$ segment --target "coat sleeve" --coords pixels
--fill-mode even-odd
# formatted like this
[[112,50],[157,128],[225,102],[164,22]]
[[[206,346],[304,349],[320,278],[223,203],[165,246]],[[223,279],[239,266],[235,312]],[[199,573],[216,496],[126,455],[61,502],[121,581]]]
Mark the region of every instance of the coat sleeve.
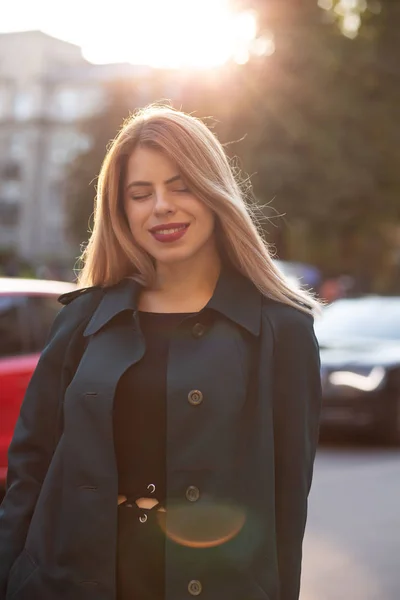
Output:
[[66,362],[65,357],[70,352],[73,341],[77,339],[76,333],[80,328],[82,317],[81,312],[65,306],[60,312],[54,322],[45,348],[42,353],[23,400],[8,453],[7,492],[0,508],[0,600],[4,599],[9,570],[24,546],[31,519],[42,484],[46,475],[58,439],[60,395],[67,384],[68,372],[72,365]]
[[312,479],[314,461],[318,439],[321,397],[320,361],[318,344],[314,333],[312,317],[295,309],[286,306],[286,313],[274,327],[275,346],[274,357],[274,416],[276,535],[280,590],[280,600],[298,600],[300,589],[302,545],[307,515],[307,501]]

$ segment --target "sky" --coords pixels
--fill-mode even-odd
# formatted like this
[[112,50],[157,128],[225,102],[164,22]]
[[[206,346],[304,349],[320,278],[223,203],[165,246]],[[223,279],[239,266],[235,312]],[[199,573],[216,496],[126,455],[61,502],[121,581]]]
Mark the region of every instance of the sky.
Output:
[[247,62],[249,47],[256,36],[256,20],[253,13],[234,13],[229,7],[229,0],[113,0],[107,3],[96,0],[11,0],[1,8],[0,32],[19,31],[35,29],[81,46],[86,59],[95,63],[128,62],[159,67],[212,67],[222,64],[231,57],[238,62]]

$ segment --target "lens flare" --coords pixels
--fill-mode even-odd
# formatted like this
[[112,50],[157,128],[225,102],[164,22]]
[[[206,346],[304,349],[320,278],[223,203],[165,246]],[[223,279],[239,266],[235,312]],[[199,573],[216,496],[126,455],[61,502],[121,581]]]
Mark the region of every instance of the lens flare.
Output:
[[246,513],[241,507],[226,503],[204,502],[196,504],[177,504],[168,507],[166,512],[159,511],[157,515],[158,521],[167,538],[182,546],[194,548],[210,548],[221,545],[236,537],[243,527],[246,521]]

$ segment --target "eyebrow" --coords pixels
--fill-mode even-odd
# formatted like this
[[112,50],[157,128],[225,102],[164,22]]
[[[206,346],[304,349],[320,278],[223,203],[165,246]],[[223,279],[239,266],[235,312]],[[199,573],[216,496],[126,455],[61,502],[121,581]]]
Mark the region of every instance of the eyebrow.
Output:
[[[127,185],[126,190],[127,190],[132,187],[148,187],[153,185],[152,182],[146,181],[133,181]],[[181,175],[176,175],[164,181],[164,184],[167,185],[179,180],[182,180]]]

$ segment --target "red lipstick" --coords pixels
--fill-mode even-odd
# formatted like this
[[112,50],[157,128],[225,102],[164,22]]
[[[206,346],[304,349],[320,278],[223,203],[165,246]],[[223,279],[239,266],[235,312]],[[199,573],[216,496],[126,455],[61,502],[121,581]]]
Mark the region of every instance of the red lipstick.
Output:
[[157,241],[161,242],[168,243],[176,241],[180,239],[184,236],[186,232],[190,225],[186,223],[169,223],[165,224],[158,225],[150,229],[150,232]]

